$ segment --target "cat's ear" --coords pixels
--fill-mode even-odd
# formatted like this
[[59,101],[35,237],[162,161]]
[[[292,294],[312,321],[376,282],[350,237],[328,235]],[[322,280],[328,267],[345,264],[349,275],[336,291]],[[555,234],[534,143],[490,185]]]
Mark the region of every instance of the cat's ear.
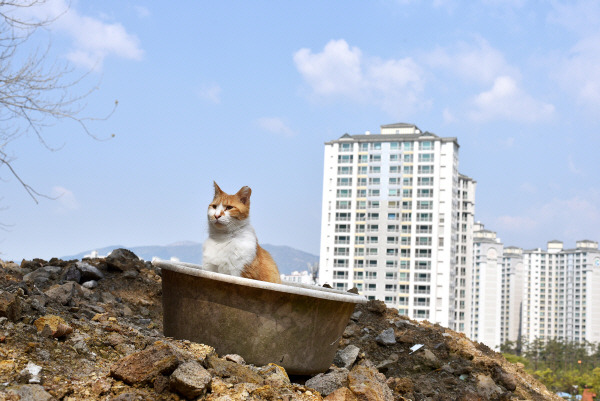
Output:
[[250,200],[251,190],[251,188],[247,186],[243,186],[236,194],[236,195],[244,205],[248,205]]
[[222,194],[223,192],[220,187],[219,187],[215,181],[213,181],[214,185],[215,192],[214,196],[217,197],[217,196]]

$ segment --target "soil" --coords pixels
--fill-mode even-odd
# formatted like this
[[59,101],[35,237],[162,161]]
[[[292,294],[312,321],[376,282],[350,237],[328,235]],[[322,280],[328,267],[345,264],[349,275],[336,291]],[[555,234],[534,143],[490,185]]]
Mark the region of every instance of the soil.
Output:
[[[238,356],[214,356],[205,346],[202,359],[198,355],[198,345],[163,337],[162,331],[161,270],[122,249],[114,258],[86,259],[82,261],[45,260],[37,259],[17,263],[0,261],[0,400],[156,400],[209,399],[320,399],[328,394],[310,387],[311,377],[288,377],[282,369],[244,365]],[[340,356],[325,377],[343,370],[346,376],[357,377],[358,367],[372,370],[379,381],[384,383],[390,390],[362,391],[353,383],[342,382],[343,389],[330,394],[326,399],[466,400],[561,400],[518,366],[510,363],[499,354],[482,344],[470,341],[464,335],[434,324],[409,320],[377,300],[357,306],[340,341]],[[116,372],[118,367],[143,369],[142,351],[171,347],[175,362],[148,378],[128,380]],[[199,385],[191,392],[177,385],[173,370],[189,362],[191,353],[210,384]],[[348,360],[341,358],[342,352],[351,350],[358,346],[358,355]]]

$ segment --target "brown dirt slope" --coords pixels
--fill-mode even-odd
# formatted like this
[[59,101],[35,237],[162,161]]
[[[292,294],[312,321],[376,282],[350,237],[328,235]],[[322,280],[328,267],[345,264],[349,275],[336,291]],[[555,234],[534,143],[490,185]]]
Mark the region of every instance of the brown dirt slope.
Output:
[[210,346],[165,338],[162,334],[161,272],[126,250],[119,250],[106,259],[71,261],[35,259],[18,264],[0,261],[0,400],[170,400],[193,399],[226,400],[448,400],[560,400],[539,382],[486,346],[472,342],[463,335],[437,325],[408,320],[376,300],[357,307],[340,341],[340,350],[330,370],[314,377],[289,377],[283,368],[273,364],[261,367],[248,365],[237,355],[217,355]]

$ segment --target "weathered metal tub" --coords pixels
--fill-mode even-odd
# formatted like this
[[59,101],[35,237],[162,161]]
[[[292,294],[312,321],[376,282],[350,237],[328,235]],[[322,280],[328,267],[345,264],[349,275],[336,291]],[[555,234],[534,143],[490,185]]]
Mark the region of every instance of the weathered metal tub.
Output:
[[163,313],[164,336],[188,340],[213,346],[219,355],[233,353],[241,355],[248,363],[259,365],[274,363],[284,367],[289,374],[312,374],[326,371],[330,367],[336,352],[339,340],[357,303],[366,303],[365,297],[335,290],[300,284],[276,284],[200,270],[201,266],[179,262],[156,261],[152,263],[162,269]]

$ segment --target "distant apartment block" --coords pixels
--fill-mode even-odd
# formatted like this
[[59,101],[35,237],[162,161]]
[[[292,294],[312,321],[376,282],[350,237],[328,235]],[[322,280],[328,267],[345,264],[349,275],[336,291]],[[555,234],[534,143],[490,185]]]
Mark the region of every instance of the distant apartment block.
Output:
[[281,274],[280,277],[283,282],[289,282],[305,284],[315,284],[312,276],[309,271],[294,271],[290,274]]
[[470,307],[471,315],[467,333],[471,339],[481,342],[493,348],[498,347],[501,343],[501,295],[502,267],[503,244],[498,239],[495,232],[485,229],[481,222],[474,225],[473,242],[473,260],[470,284],[471,294]]
[[403,314],[415,319],[426,319],[450,327],[457,327],[457,321],[464,325],[467,318],[468,280],[473,219],[475,182],[469,178],[458,174],[458,143],[455,137],[444,138],[428,132],[423,132],[415,125],[402,123],[381,126],[381,134],[344,135],[325,144],[320,261],[320,281],[341,290],[357,287],[360,293],[371,299],[380,299]]
[[522,334],[526,340],[533,341],[536,337],[544,340],[550,338],[566,339],[570,341],[581,342],[585,340],[592,342],[600,342],[600,253],[597,242],[587,240],[577,241],[575,249],[563,249],[563,243],[559,241],[548,241],[547,250],[537,249],[523,251],[524,277],[522,316]]
[[504,247],[495,232],[487,230],[480,224],[475,224],[473,263],[471,278],[471,320],[466,332],[471,338],[496,349],[506,341],[516,341],[520,338],[524,341],[545,340],[553,338],[577,342],[589,341],[596,342],[600,341],[600,256],[597,241],[577,241],[575,249],[564,249],[561,241],[549,241],[546,250],[540,248],[529,250],[513,247]]

